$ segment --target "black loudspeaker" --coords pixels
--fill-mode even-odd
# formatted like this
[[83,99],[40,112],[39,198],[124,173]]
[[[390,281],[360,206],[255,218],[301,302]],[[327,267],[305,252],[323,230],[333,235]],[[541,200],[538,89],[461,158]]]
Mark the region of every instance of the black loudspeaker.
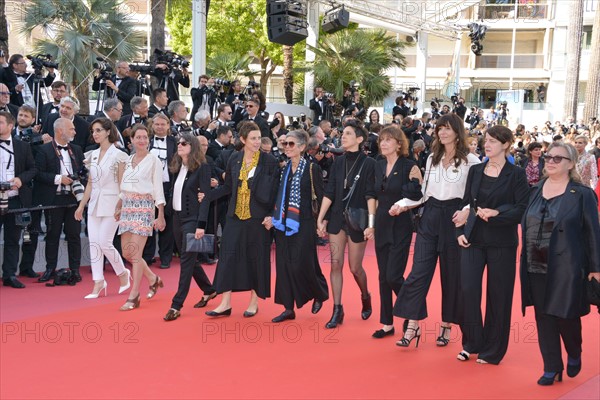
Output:
[[267,21],[268,37],[271,42],[291,46],[303,40],[308,36],[306,15],[308,8],[306,0],[268,0],[266,5],[267,13]]
[[333,33],[348,27],[349,23],[349,12],[342,7],[342,8],[336,11],[333,11],[324,16],[322,26],[323,31],[327,33]]

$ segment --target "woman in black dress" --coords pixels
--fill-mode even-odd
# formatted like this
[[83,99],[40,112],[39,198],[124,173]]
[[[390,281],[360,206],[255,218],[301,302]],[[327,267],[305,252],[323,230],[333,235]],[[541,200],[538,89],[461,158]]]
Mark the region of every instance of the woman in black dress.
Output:
[[[367,277],[362,265],[367,240],[374,238],[374,228],[376,205],[374,182],[374,171],[376,162],[360,151],[360,147],[367,138],[368,134],[359,122],[350,119],[344,128],[341,141],[346,154],[336,158],[330,170],[329,180],[323,199],[317,223],[318,235],[323,236],[329,234],[331,257],[331,271],[330,278],[334,303],[333,314],[330,321],[326,324],[326,328],[334,328],[343,322],[344,314],[341,300],[342,294],[343,279],[342,270],[344,262],[344,253],[347,243],[350,269],[361,291],[362,307],[361,316],[364,321],[372,314],[371,298],[367,285]],[[368,225],[362,230],[353,230],[344,219],[344,212],[347,206],[357,209],[368,210]],[[356,186],[353,192],[349,197],[352,186]]]
[[581,317],[590,312],[590,306],[586,298],[585,281],[593,279],[600,281],[600,229],[598,213],[598,200],[590,187],[582,184],[576,169],[578,152],[572,145],[557,141],[549,146],[545,156],[546,166],[546,177],[533,189],[522,222],[522,245],[520,270],[523,313],[528,305],[534,307],[539,344],[544,364],[544,375],[537,380],[539,385],[552,385],[555,381],[561,381],[564,367],[561,352],[561,340],[567,353],[567,376],[574,377],[581,371],[582,336]]
[[216,291],[224,295],[218,307],[205,313],[214,317],[231,314],[231,291],[251,291],[250,303],[244,314],[245,318],[253,316],[258,312],[258,297],[264,299],[270,296],[270,277],[271,273],[270,256],[271,237],[268,229],[265,225],[273,210],[279,181],[279,167],[276,159],[269,154],[260,151],[261,134],[257,125],[252,122],[244,122],[239,129],[240,140],[245,144],[243,150],[231,155],[227,165],[225,180],[223,187],[212,190],[204,201],[211,201],[222,196],[231,194],[225,227],[222,237],[219,261],[215,272],[214,284]]
[[379,148],[384,158],[377,162],[375,170],[375,188],[377,195],[377,209],[375,221],[375,248],[379,272],[380,312],[380,321],[384,326],[372,334],[373,338],[381,338],[394,334],[392,292],[397,295],[404,281],[404,273],[408,259],[413,230],[409,213],[402,213],[395,217],[390,217],[390,210],[396,201],[402,198],[409,198],[416,201],[422,197],[421,186],[421,173],[416,163],[408,158],[409,142],[400,128],[394,125],[390,125],[382,130],[379,135]]
[[282,147],[289,160],[282,172],[273,217],[267,221],[267,227],[274,226],[276,247],[276,270],[275,303],[283,305],[285,309],[283,313],[273,319],[272,323],[295,319],[294,304],[299,308],[314,298],[313,313],[320,311],[322,302],[328,299],[328,287],[318,262],[315,231],[316,226],[312,211],[311,201],[313,192],[320,201],[323,195],[323,182],[321,168],[307,160],[303,155],[309,138],[305,131],[297,130],[288,133]]
[[[499,364],[506,353],[509,341],[512,304],[516,267],[518,240],[518,226],[527,205],[529,190],[529,186],[523,169],[508,162],[506,156],[513,142],[513,134],[510,129],[498,125],[489,129],[485,134],[484,147],[487,160],[470,168],[461,205],[462,210],[454,218],[458,243],[461,247],[460,282],[463,311],[460,326],[462,333],[463,350],[456,357],[462,361],[467,361],[472,353],[478,353],[477,363]],[[487,269],[485,322],[481,310],[483,270]]]

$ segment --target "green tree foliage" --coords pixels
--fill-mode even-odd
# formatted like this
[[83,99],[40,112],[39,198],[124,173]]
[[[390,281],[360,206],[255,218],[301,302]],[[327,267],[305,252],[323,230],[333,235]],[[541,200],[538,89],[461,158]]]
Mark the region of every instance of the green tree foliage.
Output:
[[45,34],[45,39],[37,40],[34,44],[34,53],[51,54],[59,64],[59,70],[63,80],[70,84],[81,104],[81,112],[85,114],[90,113],[88,104],[90,83],[92,78],[93,66],[98,56],[107,57],[112,61],[134,59],[139,52],[143,37],[140,33],[134,30],[131,15],[125,12],[121,0],[31,0],[23,10],[24,15],[22,33],[30,36],[34,29],[41,28]]
[[191,2],[189,6],[181,7],[174,7],[166,14],[166,21],[171,37],[170,43],[169,44],[173,51],[179,54],[188,56],[192,54],[192,15]]
[[209,76],[216,77],[232,81],[238,79],[242,76],[250,76],[254,74],[254,72],[249,70],[249,66],[253,58],[247,55],[234,53],[218,53],[207,61],[207,73]]
[[315,85],[323,86],[327,91],[334,92],[337,98],[341,99],[350,81],[354,80],[360,84],[361,97],[367,107],[374,103],[382,101],[392,90],[392,84],[385,72],[390,68],[396,67],[406,69],[406,60],[402,53],[407,44],[387,35],[385,31],[380,29],[372,30],[355,29],[357,30],[343,30],[333,34],[321,36],[316,48],[312,48],[315,53],[315,61],[300,68],[296,71],[312,70],[315,77]]

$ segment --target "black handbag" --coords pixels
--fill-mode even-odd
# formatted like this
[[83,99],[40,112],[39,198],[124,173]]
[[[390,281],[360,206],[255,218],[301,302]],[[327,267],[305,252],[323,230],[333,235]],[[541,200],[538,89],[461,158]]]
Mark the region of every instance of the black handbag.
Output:
[[[598,306],[600,307],[600,282],[598,282],[594,277],[590,280],[586,280],[586,298],[589,304]],[[600,309],[599,307],[599,313]]]
[[368,222],[368,210],[363,208],[351,207],[349,206],[352,196],[354,192],[361,173],[365,163],[364,160],[356,176],[348,194],[343,200],[347,203],[343,213],[347,227],[354,231],[358,231],[362,232],[367,228]]
[[[424,205],[423,203],[414,210],[410,210],[411,212],[410,213],[413,226],[413,231],[417,233],[419,226],[424,210]],[[422,196],[423,201],[424,201],[430,176],[431,170],[432,167],[430,166],[427,176],[425,184],[425,188],[423,192],[423,198]]]
[[186,252],[207,253],[211,253],[214,251],[215,235],[213,234],[204,234],[201,239],[195,239],[195,233],[186,233]]

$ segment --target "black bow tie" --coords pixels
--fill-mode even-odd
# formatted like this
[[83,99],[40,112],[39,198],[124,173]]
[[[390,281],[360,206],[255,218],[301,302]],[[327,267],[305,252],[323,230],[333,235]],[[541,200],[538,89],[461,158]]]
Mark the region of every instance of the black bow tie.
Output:
[[0,111],[8,112],[7,108],[5,107],[0,107]]
[[14,74],[18,77],[27,78],[28,74],[20,74],[16,73]]
[[125,78],[117,78],[119,77],[115,78],[115,81],[121,81]]
[[61,150],[68,151],[68,146],[63,146],[57,145],[57,148]]
[[165,141],[165,138],[163,137],[155,137],[155,140]]
[[0,138],[0,143],[7,143],[5,144],[10,145],[11,141],[9,140],[1,140]]

